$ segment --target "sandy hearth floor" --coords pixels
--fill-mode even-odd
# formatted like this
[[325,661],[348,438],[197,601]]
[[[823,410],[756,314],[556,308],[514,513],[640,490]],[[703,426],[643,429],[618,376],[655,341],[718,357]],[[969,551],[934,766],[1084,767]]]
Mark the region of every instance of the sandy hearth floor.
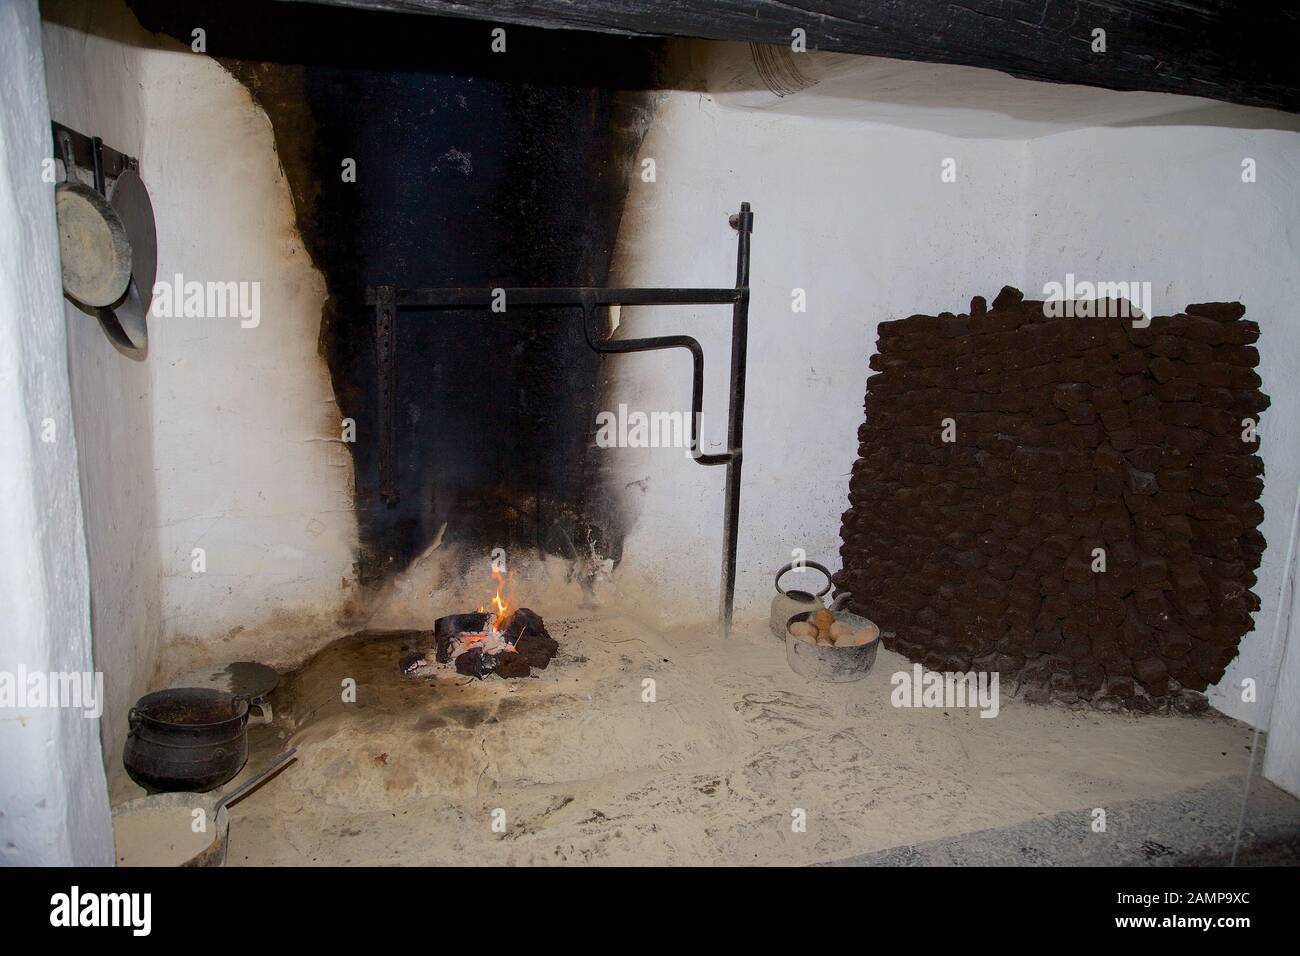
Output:
[[[728,643],[711,634],[658,632],[623,616],[587,616],[547,621],[562,650],[550,667],[530,679],[471,681],[454,674],[427,683],[399,675],[401,647],[421,641],[415,632],[367,632],[335,642],[283,680],[275,696],[276,722],[251,731],[250,771],[293,742],[299,760],[233,808],[228,864],[807,863],[832,860],[1078,810],[1080,828],[1089,829],[1092,808],[1169,795],[1241,774],[1249,757],[1250,731],[1223,717],[1108,715],[1021,704],[1005,686],[999,717],[979,718],[977,710],[903,709],[890,706],[890,675],[910,665],[883,649],[869,678],[853,684],[819,684],[794,675],[763,622],[743,625]],[[356,703],[341,700],[347,679],[356,681]],[[806,832],[793,832],[796,810],[806,815]],[[647,680],[653,680],[654,702],[643,701]]]

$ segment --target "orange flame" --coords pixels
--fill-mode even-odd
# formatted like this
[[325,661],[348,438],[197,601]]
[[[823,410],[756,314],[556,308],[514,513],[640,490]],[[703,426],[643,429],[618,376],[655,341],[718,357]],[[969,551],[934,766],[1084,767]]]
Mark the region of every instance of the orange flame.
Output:
[[503,575],[494,568],[492,575],[497,584],[496,592],[492,600],[496,613],[492,626],[496,631],[504,631],[508,618],[507,613],[509,605],[502,593],[507,582]]

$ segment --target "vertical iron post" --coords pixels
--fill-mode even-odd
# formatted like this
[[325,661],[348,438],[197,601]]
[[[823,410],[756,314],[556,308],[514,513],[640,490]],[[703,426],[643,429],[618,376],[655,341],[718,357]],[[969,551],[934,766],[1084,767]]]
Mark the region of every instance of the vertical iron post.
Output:
[[727,446],[730,457],[726,467],[724,500],[723,557],[720,590],[720,617],[724,638],[730,638],[733,618],[740,504],[744,408],[745,398],[750,267],[750,242],[754,217],[748,202],[742,202],[740,212],[731,218],[730,223],[738,232],[736,287],[741,293],[733,307],[730,374],[730,392]]

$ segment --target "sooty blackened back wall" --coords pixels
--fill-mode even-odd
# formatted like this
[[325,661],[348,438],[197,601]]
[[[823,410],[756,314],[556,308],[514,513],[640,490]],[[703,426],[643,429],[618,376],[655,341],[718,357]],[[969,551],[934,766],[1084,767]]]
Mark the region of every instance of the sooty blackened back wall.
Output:
[[[244,83],[271,118],[305,244],[329,286],[320,342],[342,414],[358,423],[354,455],[362,580],[373,582],[408,565],[447,524],[446,539],[477,551],[494,547],[541,548],[568,556],[589,542],[617,561],[621,546],[619,516],[609,512],[589,446],[602,365],[585,344],[575,316],[552,311],[402,313],[399,330],[397,443],[400,503],[390,508],[378,496],[378,430],[372,312],[361,303],[366,286],[604,285],[632,164],[647,122],[659,47],[657,41],[508,27],[504,54],[491,51],[492,24],[274,2],[235,4],[131,0],[143,25],[190,44],[195,26],[205,29],[207,50]],[[346,159],[356,160],[355,183],[342,178]]]

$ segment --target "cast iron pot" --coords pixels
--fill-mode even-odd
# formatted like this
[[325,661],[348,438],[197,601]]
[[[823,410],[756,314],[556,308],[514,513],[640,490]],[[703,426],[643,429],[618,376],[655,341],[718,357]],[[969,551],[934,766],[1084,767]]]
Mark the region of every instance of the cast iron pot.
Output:
[[249,716],[249,699],[211,688],[171,688],[143,696],[129,712],[130,731],[124,750],[123,763],[130,778],[151,793],[183,791],[199,793],[211,790],[227,782],[239,773],[247,760],[247,727]]

